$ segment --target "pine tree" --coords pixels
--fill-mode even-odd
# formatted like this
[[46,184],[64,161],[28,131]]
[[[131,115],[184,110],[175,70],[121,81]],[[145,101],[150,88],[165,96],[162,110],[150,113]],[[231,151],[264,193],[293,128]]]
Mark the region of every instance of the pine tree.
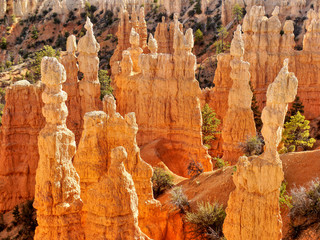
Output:
[[19,222],[21,218],[19,209],[18,205],[16,205],[13,211],[13,215],[16,222],[18,223]]
[[297,96],[294,101],[291,108],[287,113],[285,120],[285,122],[289,122],[290,121],[290,117],[296,115],[298,111],[299,112],[302,114],[304,114],[304,106],[302,102],[301,102],[299,97]]
[[242,13],[244,12],[242,8],[241,8],[239,4],[235,4],[232,10],[233,16],[236,22],[236,24],[240,24],[239,23],[242,19],[244,14]]
[[220,132],[217,131],[217,129],[221,122],[217,117],[216,119],[216,114],[213,109],[210,108],[208,104],[205,104],[205,105],[202,110],[202,115],[203,121],[202,130],[203,144],[207,146],[210,150],[211,146],[211,141],[215,139],[215,134],[219,134]]
[[257,132],[260,133],[262,128],[263,122],[262,124],[261,115],[261,111],[259,109],[258,103],[256,98],[255,91],[252,85],[252,83],[253,82],[249,81],[250,88],[253,94],[252,102],[251,107],[252,110],[254,114],[254,119],[256,127]]
[[298,111],[296,115],[290,117],[290,121],[286,123],[285,122],[282,140],[286,148],[289,148],[293,146],[296,150],[298,146],[305,148],[304,149],[312,148],[314,143],[317,141],[315,139],[310,137],[309,128],[310,130],[309,121],[305,120],[305,116],[301,115],[299,111]]

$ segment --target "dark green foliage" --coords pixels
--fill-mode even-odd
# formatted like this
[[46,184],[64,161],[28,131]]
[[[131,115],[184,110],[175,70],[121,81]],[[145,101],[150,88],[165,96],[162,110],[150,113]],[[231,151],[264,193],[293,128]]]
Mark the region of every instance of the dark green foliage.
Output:
[[201,6],[201,0],[197,0],[197,2],[194,9],[195,9],[196,14],[201,14],[202,13]]
[[193,159],[189,164],[187,168],[188,170],[188,175],[192,178],[194,178],[200,175],[204,170],[202,164],[198,162],[195,162]]
[[253,112],[254,116],[254,119],[256,127],[256,131],[259,133],[260,133],[263,125],[261,118],[261,111],[260,111],[256,97],[255,91],[254,89],[251,81],[249,81],[249,83],[251,90],[253,94],[251,108]]
[[290,109],[287,113],[286,115],[285,122],[289,122],[291,117],[295,115],[299,112],[302,114],[304,114],[304,106],[299,97],[300,96],[297,96],[294,101],[291,108]]
[[4,37],[2,37],[0,43],[0,48],[3,49],[7,49],[7,39]]
[[59,58],[60,54],[60,52],[55,50],[50,46],[44,46],[43,49],[36,52],[32,62],[31,64],[30,73],[29,71],[27,75],[26,73],[26,79],[33,83],[39,81],[41,78],[41,70],[40,66],[41,64],[42,58],[46,56],[50,57],[54,57]]
[[173,181],[173,176],[165,170],[161,168],[154,168],[154,172],[151,181],[152,179],[153,187],[153,193],[155,198],[157,198],[158,197],[168,189],[172,188],[174,184]]
[[21,218],[20,214],[19,207],[20,206],[16,205],[13,211],[13,215],[16,222],[19,222]]
[[21,221],[20,221],[23,226],[21,234],[22,239],[31,240],[33,239],[35,231],[35,229],[37,226],[38,225],[36,219],[36,211],[33,207],[33,200],[29,200],[23,205],[21,213]]
[[263,150],[264,142],[259,136],[255,136],[247,139],[246,142],[240,144],[241,147],[244,154],[249,157],[250,156],[259,155],[261,154]]
[[202,110],[202,117],[203,121],[202,126],[202,134],[203,144],[207,146],[209,148],[211,148],[211,140],[212,142],[215,138],[215,134],[219,134],[221,132],[217,131],[217,129],[221,122],[217,117],[216,119],[216,114],[213,109],[210,108],[208,104],[205,104],[205,105]]
[[244,15],[243,10],[239,5],[240,4],[235,4],[232,10],[232,13],[235,20],[236,24],[240,24],[239,23],[242,19]]
[[0,125],[2,125],[2,116],[3,114],[4,104],[0,103]]
[[54,24],[60,24],[61,22],[59,18],[55,17],[54,20]]
[[176,207],[180,209],[180,212],[184,214],[186,212],[186,208],[189,208],[189,201],[183,190],[181,186],[177,187],[175,187],[170,193],[170,197],[171,203],[175,205]]
[[32,36],[30,37],[35,40],[38,39],[39,35],[39,33],[36,27],[34,25],[31,32]]
[[198,203],[198,208],[196,212],[188,212],[187,211],[185,221],[190,224],[190,228],[189,233],[194,240],[200,240],[209,239],[207,240],[216,239],[220,239],[223,237],[222,228],[226,215],[225,211],[222,205],[220,205],[217,203],[212,203],[214,204],[208,202],[204,203]]
[[101,95],[100,94],[101,101],[105,95],[111,95],[113,92],[113,88],[111,86],[111,79],[109,75],[107,70],[99,70],[98,75],[99,80],[100,84],[100,89]]
[[203,34],[201,30],[199,28],[195,33],[194,37],[195,39],[195,44],[199,44],[203,42]]

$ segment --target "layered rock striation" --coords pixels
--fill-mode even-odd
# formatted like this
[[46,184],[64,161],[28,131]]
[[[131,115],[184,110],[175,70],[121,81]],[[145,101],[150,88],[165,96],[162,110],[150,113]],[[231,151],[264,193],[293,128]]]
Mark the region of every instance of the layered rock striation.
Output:
[[67,98],[66,92],[62,91],[62,85],[66,80],[66,73],[64,67],[54,58],[50,58],[44,57],[41,64],[42,82],[47,85],[42,95],[44,106],[42,110],[43,114],[46,119],[46,125],[40,132],[38,140],[40,157],[36,175],[36,182],[34,206],[37,210],[37,220],[38,224],[35,234],[35,239],[85,239],[81,226],[81,221],[80,212],[83,204],[80,198],[80,178],[72,164],[72,159],[76,150],[76,146],[74,134],[67,128],[66,123],[68,112],[65,102]]
[[[175,30],[173,44],[173,53],[169,54],[161,53],[157,53],[158,45],[156,41],[153,37],[149,37],[149,48],[150,54],[131,55],[130,49],[122,52],[122,60],[120,64],[121,71],[114,76],[115,90],[115,95],[117,99],[117,106],[121,114],[125,114],[131,112],[135,112],[139,129],[137,140],[138,144],[142,149],[142,155],[144,160],[153,165],[163,162],[174,172],[179,175],[188,176],[187,168],[192,160],[200,162],[205,170],[208,171],[212,169],[210,158],[206,150],[202,144],[201,133],[201,115],[199,98],[200,92],[198,83],[195,79],[196,58],[191,52],[193,45],[193,36],[191,28],[184,35],[179,28],[180,24],[175,17]],[[134,65],[138,60],[141,72]]]
[[231,164],[235,164],[240,156],[243,154],[240,144],[253,137],[256,135],[256,131],[253,113],[251,109],[251,104],[253,95],[249,85],[250,75],[249,70],[250,64],[242,60],[244,53],[244,44],[242,38],[241,27],[240,24],[234,34],[234,37],[232,41],[230,50],[232,58],[233,58],[230,63],[232,68],[230,75],[233,83],[228,95],[228,110],[223,120],[222,139],[223,137],[223,159]]
[[43,91],[44,87],[41,83],[34,85],[25,80],[17,82],[6,89],[6,104],[3,112],[2,121],[2,125],[0,128],[0,212],[13,209],[14,206],[34,197],[35,176],[39,157],[37,141],[40,130],[44,127],[45,121],[41,113],[42,106],[41,95]]
[[232,177],[237,189],[230,194],[227,211],[227,216],[225,220],[223,228],[226,238],[230,240],[242,240],[247,239],[251,240],[258,239],[264,240],[271,239],[282,239],[281,229],[282,225],[280,213],[279,201],[280,187],[284,177],[283,176],[282,164],[277,151],[278,144],[281,142],[283,125],[289,102],[292,102],[295,98],[297,93],[298,81],[294,74],[288,72],[288,60],[284,60],[284,65],[274,82],[268,87],[267,96],[267,104],[262,113],[262,120],[264,124],[262,130],[265,141],[265,151],[261,156],[245,157],[240,157],[237,166],[237,170]]

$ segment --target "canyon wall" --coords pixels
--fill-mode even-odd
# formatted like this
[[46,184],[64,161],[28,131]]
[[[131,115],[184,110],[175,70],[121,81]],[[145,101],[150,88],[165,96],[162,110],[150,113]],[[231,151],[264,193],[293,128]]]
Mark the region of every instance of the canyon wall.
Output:
[[223,228],[225,236],[229,240],[252,240],[259,239],[263,240],[272,239],[282,239],[282,223],[280,213],[279,201],[280,187],[284,177],[282,165],[277,149],[282,137],[282,133],[285,116],[288,109],[288,103],[294,101],[297,93],[298,81],[294,74],[288,72],[288,59],[285,59],[283,67],[274,82],[268,87],[267,94],[267,104],[262,113],[262,119],[263,123],[262,134],[265,140],[265,151],[261,156],[245,157],[240,157],[237,166],[237,170],[233,175],[233,179],[236,189],[230,195],[226,211],[227,215]]
[[2,125],[0,128],[0,212],[12,209],[18,204],[34,197],[35,176],[39,157],[37,142],[39,132],[43,127],[45,123],[45,119],[42,115],[41,110],[43,104],[41,100],[41,95],[43,91],[43,84],[31,85],[27,80],[17,82],[7,89],[6,94],[6,104],[3,112],[2,121]]
[[[114,76],[115,90],[119,112],[123,115],[130,112],[135,112],[139,129],[137,137],[137,141],[142,151],[142,156],[145,161],[153,165],[163,162],[170,170],[179,175],[184,176],[188,176],[187,167],[192,160],[200,162],[203,166],[204,170],[208,171],[212,169],[210,158],[206,150],[202,144],[201,129],[201,116],[199,96],[201,92],[198,83],[195,79],[196,58],[191,52],[193,45],[193,36],[191,28],[184,34],[179,30],[181,25],[175,16],[174,31],[173,52],[169,54],[157,53],[158,46],[156,41],[153,37],[149,37],[149,48],[150,54],[142,54],[139,56],[133,53],[138,45],[138,37],[135,38],[136,43],[132,42],[132,46],[127,50],[122,52],[122,59],[120,66],[121,71]],[[139,62],[139,69],[135,69],[135,62]],[[131,32],[135,35],[138,33]],[[133,35],[129,38],[133,39]]]

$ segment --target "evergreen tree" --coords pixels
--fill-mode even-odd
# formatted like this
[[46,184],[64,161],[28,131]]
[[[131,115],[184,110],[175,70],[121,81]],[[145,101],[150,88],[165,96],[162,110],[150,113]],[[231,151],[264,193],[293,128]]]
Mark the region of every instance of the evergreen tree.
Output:
[[211,146],[211,141],[215,139],[215,134],[219,134],[220,132],[217,131],[217,129],[221,122],[217,117],[216,119],[216,114],[213,109],[210,108],[208,104],[205,104],[205,105],[202,110],[202,119],[203,117],[202,132],[203,144],[207,146],[210,150]]
[[236,22],[236,24],[240,24],[239,23],[242,19],[244,14],[242,13],[244,12],[242,8],[238,5],[240,4],[235,4],[232,10],[232,13],[234,18]]
[[309,121],[304,119],[306,118],[298,111],[296,115],[292,116],[291,117],[289,122],[285,123],[284,128],[282,140],[286,148],[291,148],[294,146],[295,150],[299,146],[304,148],[305,149],[312,148],[316,140],[315,139],[310,137],[309,128],[310,130]]
[[262,124],[261,115],[261,111],[259,109],[258,103],[256,98],[255,91],[252,85],[252,83],[250,80],[249,83],[251,90],[253,94],[252,102],[251,107],[252,110],[254,114],[254,119],[256,127],[257,132],[260,133],[262,128],[263,122]]
[[203,40],[203,34],[201,30],[199,28],[195,33],[194,37],[195,39],[195,43],[198,44],[202,42]]
[[225,41],[225,40],[227,37],[229,33],[228,32],[226,28],[222,26],[218,29],[218,35],[220,39],[219,40],[215,42],[216,52],[218,54],[223,52],[229,48],[229,46]]
[[19,222],[21,218],[19,209],[18,205],[16,205],[13,211],[13,215],[16,222],[18,223]]
[[299,112],[302,114],[304,114],[304,106],[302,102],[301,102],[299,97],[297,96],[294,101],[291,108],[287,113],[285,120],[285,122],[289,122],[290,121],[290,117],[296,115],[298,111]]
[[98,73],[98,78],[100,83],[100,87],[101,95],[100,94],[101,101],[104,97],[104,96],[109,94],[109,95],[113,93],[113,88],[111,86],[111,79],[108,74],[108,71],[106,70],[99,70]]

